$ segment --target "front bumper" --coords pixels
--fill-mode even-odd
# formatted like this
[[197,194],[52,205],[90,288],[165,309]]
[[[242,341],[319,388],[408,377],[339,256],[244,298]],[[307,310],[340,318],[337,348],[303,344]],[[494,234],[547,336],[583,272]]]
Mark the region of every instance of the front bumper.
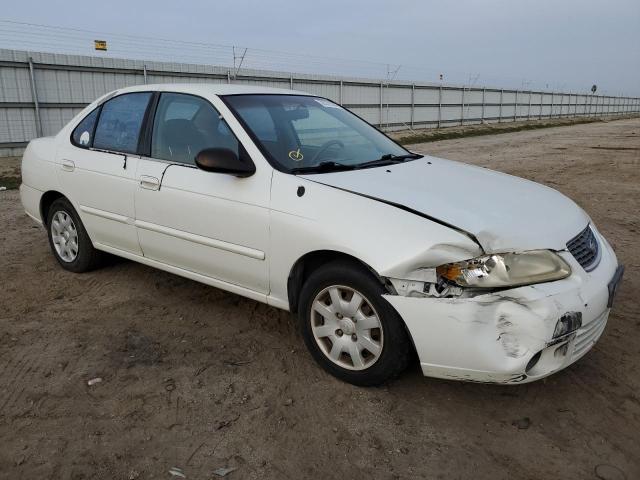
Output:
[[[608,285],[618,266],[616,257],[608,242],[597,232],[603,254],[598,267],[586,273],[569,252],[559,252],[572,268],[572,275],[564,280],[521,287],[465,298],[406,297],[397,295],[384,296],[403,318],[415,345],[424,375],[441,378],[494,383],[524,383],[543,378],[568,366],[586,354],[603,333],[610,310]],[[564,337],[553,339],[555,325],[564,314],[580,311],[582,318],[582,327]]]

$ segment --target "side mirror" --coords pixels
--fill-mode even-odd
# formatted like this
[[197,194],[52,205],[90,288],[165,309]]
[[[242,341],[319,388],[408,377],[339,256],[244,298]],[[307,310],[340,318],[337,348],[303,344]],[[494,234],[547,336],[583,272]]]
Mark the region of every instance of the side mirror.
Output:
[[195,159],[196,166],[204,171],[229,174],[239,177],[247,177],[255,174],[255,167],[251,161],[242,159],[232,150],[224,148],[208,148],[199,152]]

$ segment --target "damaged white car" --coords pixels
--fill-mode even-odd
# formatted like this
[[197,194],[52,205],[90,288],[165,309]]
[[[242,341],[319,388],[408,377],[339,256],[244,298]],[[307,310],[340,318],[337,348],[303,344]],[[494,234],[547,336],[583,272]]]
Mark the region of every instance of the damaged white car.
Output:
[[602,335],[622,271],[612,249],[585,212],[565,196],[545,186],[486,169],[411,153],[347,110],[326,99],[299,92],[235,85],[159,85],[125,88],[102,97],[78,114],[56,137],[32,140],[23,156],[21,196],[26,212],[46,228],[53,254],[62,267],[79,273],[98,266],[101,252],[111,253],[245,296],[298,314],[301,331],[311,354],[323,368],[340,379],[359,385],[377,385],[401,373],[417,354],[424,375],[449,379],[504,383],[533,381],[562,369],[583,356]]

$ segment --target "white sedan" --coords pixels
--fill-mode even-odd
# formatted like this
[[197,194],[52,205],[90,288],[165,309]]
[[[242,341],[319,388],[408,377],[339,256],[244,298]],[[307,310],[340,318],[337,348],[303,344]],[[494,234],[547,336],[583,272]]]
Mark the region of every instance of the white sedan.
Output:
[[564,368],[584,355],[602,335],[622,270],[611,247],[582,209],[557,191],[523,179],[460,163],[411,153],[349,111],[324,98],[290,90],[209,84],[136,86],[115,91],[90,104],[54,137],[31,140],[23,157],[21,199],[27,214],[46,228],[53,255],[67,271],[84,272],[97,266],[104,251],[298,313],[302,335],[314,359],[331,374],[357,385],[377,385],[399,375],[416,355],[426,376],[484,382],[508,383],[533,381]]

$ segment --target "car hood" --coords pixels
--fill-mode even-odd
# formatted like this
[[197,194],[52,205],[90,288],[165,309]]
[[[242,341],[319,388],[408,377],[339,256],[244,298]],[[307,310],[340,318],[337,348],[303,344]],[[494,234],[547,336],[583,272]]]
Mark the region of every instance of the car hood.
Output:
[[474,237],[486,253],[540,249],[566,250],[566,243],[588,225],[589,219],[585,212],[572,201],[557,191],[537,183],[502,173],[458,162],[431,157],[424,157],[417,160],[390,166],[303,176],[308,180],[338,188],[406,209],[462,231]]

